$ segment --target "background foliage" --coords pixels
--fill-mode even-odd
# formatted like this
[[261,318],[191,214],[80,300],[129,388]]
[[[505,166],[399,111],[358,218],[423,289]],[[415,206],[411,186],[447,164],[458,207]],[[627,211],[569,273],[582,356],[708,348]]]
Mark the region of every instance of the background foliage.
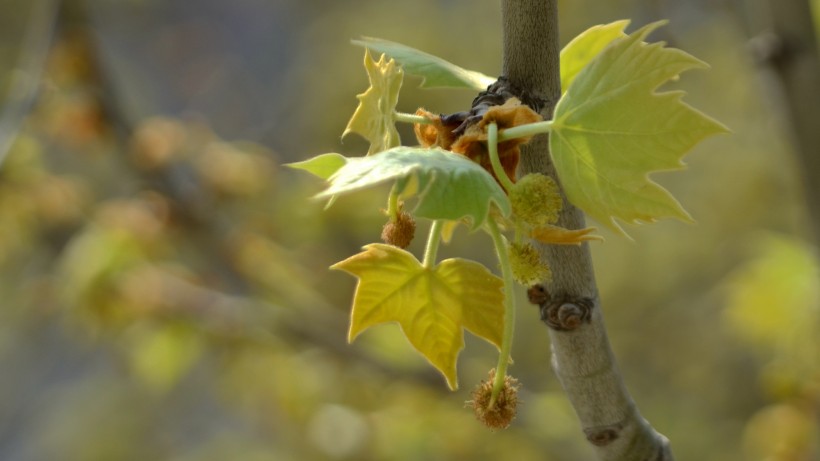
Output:
[[[0,459],[7,460],[321,460],[592,459],[571,410],[548,367],[549,346],[535,309],[520,312],[512,373],[522,382],[520,414],[510,430],[489,434],[463,406],[472,385],[483,379],[496,358],[491,345],[470,336],[460,367],[461,390],[451,394],[441,377],[415,356],[396,327],[369,331],[350,347],[346,343],[348,308],[354,279],[326,268],[379,237],[383,195],[353,194],[324,212],[322,203],[305,201],[320,188],[316,180],[278,166],[323,152],[363,155],[367,144],[351,135],[340,145],[340,135],[367,81],[360,68],[361,50],[346,41],[365,34],[405,43],[494,76],[500,67],[500,23],[497,2],[464,0],[314,2],[100,0],[64,5],[32,112],[12,126],[15,138],[0,172]],[[711,71],[689,73],[676,87],[689,91],[687,101],[727,124],[735,134],[708,140],[688,156],[689,172],[659,178],[699,221],[694,227],[671,221],[629,230],[636,244],[602,230],[608,241],[592,247],[609,332],[624,375],[644,415],[670,439],[681,460],[807,460],[820,458],[820,293],[816,248],[809,243],[804,201],[787,132],[765,80],[744,53],[751,7],[741,2],[623,0],[611,2],[572,1],[560,4],[563,43],[592,25],[630,17],[637,26],[664,17],[672,22],[654,35],[712,64]],[[36,78],[20,59],[38,51],[24,37],[39,2],[7,0],[0,30],[0,100],[5,110],[19,106],[21,82]],[[469,91],[417,90],[418,80],[407,78],[398,109],[411,113],[419,106],[445,113],[466,109],[473,96]],[[467,237],[442,248],[443,257],[464,253],[494,268],[490,241],[482,236]]]

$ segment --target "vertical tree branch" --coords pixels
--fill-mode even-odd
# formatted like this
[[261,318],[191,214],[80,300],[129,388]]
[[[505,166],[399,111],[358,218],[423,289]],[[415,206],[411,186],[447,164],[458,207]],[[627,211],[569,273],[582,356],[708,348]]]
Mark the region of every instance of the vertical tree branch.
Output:
[[42,0],[34,3],[30,9],[28,22],[20,48],[20,56],[17,68],[19,73],[13,82],[14,87],[9,90],[10,94],[0,112],[0,164],[1,166],[20,128],[34,103],[40,87],[41,76],[50,47],[59,9],[59,0]]
[[[653,460],[668,461],[673,459],[667,438],[655,431],[640,415],[620,376],[605,330],[588,244],[580,246],[541,246],[542,253],[553,269],[553,277],[539,300],[542,318],[547,323],[552,346],[552,365],[578,416],[587,439],[595,446],[601,460]],[[557,0],[502,0],[504,46],[503,73],[513,88],[525,95],[522,100],[532,99],[542,102],[541,115],[550,120],[555,105],[561,94],[560,81]],[[560,184],[549,156],[548,135],[540,135],[522,148],[522,173],[538,172],[550,176]],[[584,228],[584,215],[564,197],[564,206],[557,225],[572,229]]]
[[769,0],[765,16],[771,31],[757,36],[750,44],[758,60],[773,73],[776,89],[783,101],[782,108],[793,139],[802,177],[809,217],[815,242],[820,244],[820,131],[816,125],[820,115],[820,59],[809,0],[797,0],[779,1]]

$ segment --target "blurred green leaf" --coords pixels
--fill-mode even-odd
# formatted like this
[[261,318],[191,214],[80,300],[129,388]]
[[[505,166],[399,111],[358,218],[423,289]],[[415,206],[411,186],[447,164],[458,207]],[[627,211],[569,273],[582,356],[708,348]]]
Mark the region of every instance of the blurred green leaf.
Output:
[[139,327],[129,332],[129,354],[134,372],[151,388],[160,392],[168,391],[191,367],[201,354],[201,340],[195,333],[179,326],[169,324],[156,327],[146,326]]
[[725,313],[728,324],[739,336],[757,347],[770,351],[780,351],[795,359],[802,355],[808,355],[807,359],[816,358],[817,369],[820,369],[820,270],[818,266],[816,250],[803,242],[789,238],[771,235],[758,240],[755,246],[757,256],[737,269],[728,282],[728,305]]
[[481,91],[497,80],[479,72],[464,69],[440,58],[408,46],[382,39],[369,37],[364,37],[359,40],[352,40],[352,43],[387,55],[396,60],[408,74],[419,76],[423,78],[421,85],[422,88],[446,87],[471,89]]
[[347,158],[338,153],[326,153],[301,162],[290,163],[283,165],[291,168],[303,170],[308,172],[322,179],[327,180],[342,167],[347,163]]

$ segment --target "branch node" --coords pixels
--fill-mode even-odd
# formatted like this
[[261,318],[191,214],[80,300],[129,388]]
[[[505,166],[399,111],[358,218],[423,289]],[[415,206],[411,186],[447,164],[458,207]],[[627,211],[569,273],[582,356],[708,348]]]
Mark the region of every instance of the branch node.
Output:
[[503,105],[509,99],[515,97],[538,114],[550,101],[535,95],[531,92],[513,85],[506,77],[502,76],[499,79],[477,95],[472,102],[470,110],[447,115],[441,114],[441,120],[444,126],[457,126],[451,131],[455,137],[462,135],[469,127],[481,121],[484,115],[491,107]]
[[543,293],[548,297],[544,302],[540,304],[541,320],[551,328],[558,331],[571,331],[576,329],[585,323],[589,323],[591,318],[591,312],[594,306],[593,300],[589,298],[583,298],[573,299],[566,295],[562,296],[551,297],[545,292]]
[[560,306],[558,310],[558,316],[560,324],[571,330],[577,328],[581,324],[584,313],[578,305],[571,303],[565,303]]
[[777,68],[783,68],[793,59],[797,51],[793,42],[782,35],[773,31],[768,31],[751,38],[748,42],[747,47],[755,63],[759,66],[764,67],[769,66]]
[[589,442],[596,446],[602,447],[611,443],[618,438],[623,427],[621,424],[613,424],[615,425],[593,427],[584,429],[585,436]]

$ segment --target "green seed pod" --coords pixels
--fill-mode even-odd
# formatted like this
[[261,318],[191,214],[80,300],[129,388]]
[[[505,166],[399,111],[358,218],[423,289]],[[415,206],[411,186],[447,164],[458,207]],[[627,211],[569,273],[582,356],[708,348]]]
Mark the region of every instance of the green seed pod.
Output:
[[557,185],[553,179],[538,173],[533,173],[522,177],[509,192],[510,199],[514,215],[523,222],[534,227],[541,227],[556,222],[562,206],[562,200]]
[[510,262],[514,280],[528,287],[534,284],[542,282],[550,278],[551,274],[550,268],[541,259],[539,252],[530,243],[522,244],[511,243],[509,249]]

